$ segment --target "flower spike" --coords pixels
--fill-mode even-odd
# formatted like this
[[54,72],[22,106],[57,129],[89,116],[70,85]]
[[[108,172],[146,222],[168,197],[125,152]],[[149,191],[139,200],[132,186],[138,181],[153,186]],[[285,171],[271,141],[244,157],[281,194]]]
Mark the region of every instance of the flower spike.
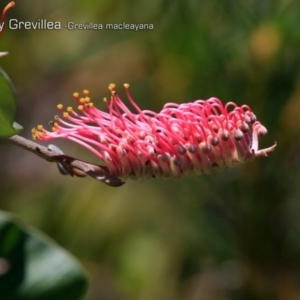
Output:
[[33,138],[40,140],[51,140],[57,138],[64,138],[80,144],[99,157],[101,161],[105,163],[111,175],[121,177],[151,177],[178,178],[185,174],[191,173],[202,174],[230,167],[236,164],[244,163],[260,156],[265,156],[276,148],[276,142],[273,146],[263,149],[258,149],[258,137],[266,134],[267,130],[256,118],[248,105],[238,106],[231,101],[224,106],[218,98],[212,98],[183,104],[167,103],[159,113],[148,110],[142,110],[135,102],[129,93],[129,84],[124,84],[127,97],[136,112],[129,109],[117,94],[115,83],[108,86],[111,93],[110,100],[103,98],[108,112],[101,111],[95,107],[89,96],[89,91],[84,90],[81,99],[78,92],[73,95],[78,104],[78,112],[71,107],[64,109],[62,105],[58,105],[62,118],[56,116],[54,122],[50,122],[52,133],[40,126],[32,131]]

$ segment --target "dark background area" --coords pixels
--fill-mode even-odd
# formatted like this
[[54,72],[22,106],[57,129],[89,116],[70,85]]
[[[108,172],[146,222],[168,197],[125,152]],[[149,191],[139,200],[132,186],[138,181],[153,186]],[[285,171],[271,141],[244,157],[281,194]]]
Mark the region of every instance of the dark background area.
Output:
[[[114,82],[125,101],[123,83],[130,82],[132,96],[142,109],[160,110],[165,102],[189,102],[214,96],[225,102],[233,101],[240,105],[248,104],[269,133],[260,140],[262,149],[278,142],[277,150],[266,158],[258,158],[253,162],[210,175],[185,177],[179,180],[128,180],[122,188],[108,187],[90,178],[81,179],[61,176],[55,166],[3,140],[0,144],[0,209],[15,213],[28,223],[42,230],[79,259],[91,275],[91,285],[86,300],[124,300],[177,300],[300,299],[300,171],[300,2],[291,0],[201,1],[91,1],[58,1],[16,1],[16,7],[8,12],[8,18],[34,22],[40,19],[61,22],[62,26],[69,22],[82,23],[152,23],[154,30],[24,30],[4,30],[0,40],[0,51],[9,51],[10,55],[1,59],[1,64],[14,82],[18,97],[18,113],[16,119],[25,128],[21,135],[31,139],[31,128],[39,124],[46,125],[57,113],[56,104],[74,105],[72,92],[89,89],[94,103],[100,108],[105,109],[101,99],[109,95],[108,84]],[[67,154],[96,163],[98,159],[79,146],[67,141],[54,141]],[[0,0],[1,8],[8,3]]]

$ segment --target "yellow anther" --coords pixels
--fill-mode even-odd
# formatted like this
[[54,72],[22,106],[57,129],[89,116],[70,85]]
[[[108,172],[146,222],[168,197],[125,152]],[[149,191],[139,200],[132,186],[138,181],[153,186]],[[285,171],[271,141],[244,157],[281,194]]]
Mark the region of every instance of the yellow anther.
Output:
[[127,89],[131,86],[127,83],[124,84],[125,89]]
[[73,95],[73,97],[78,98],[79,97],[79,93],[78,92],[74,92]]
[[111,92],[112,91],[115,89],[116,85],[114,83],[110,83],[112,84],[109,84],[108,88]]
[[55,115],[54,118],[54,120],[58,121],[60,118],[58,115]]
[[58,104],[57,107],[60,111],[61,110],[63,109],[63,105],[62,104]]
[[53,121],[50,121],[52,122],[48,124],[52,126],[52,130],[53,128],[58,126],[58,123]]
[[32,128],[31,133],[34,134],[37,132],[36,128]]
[[39,130],[43,130],[43,125],[38,125],[37,128]]
[[85,104],[86,109],[87,108],[89,108],[93,107],[93,103],[89,103]]
[[79,105],[78,108],[78,110],[83,111],[84,107],[83,105]]
[[4,18],[2,18],[4,22],[5,16],[6,14],[9,9],[15,6],[15,2],[13,1],[11,1],[11,2],[7,4],[3,10],[2,15],[3,16],[4,14]]
[[67,118],[69,115],[69,113],[68,112],[64,112],[63,115],[63,117]]
[[88,103],[90,102],[90,98],[89,97],[85,97],[85,102]]
[[4,9],[5,10],[9,10],[7,9],[11,8],[15,6],[15,3],[16,2],[12,1],[6,5]]
[[79,101],[80,103],[84,104],[85,102],[85,98],[80,98]]
[[54,132],[58,130],[56,127],[52,127],[52,131]]
[[70,112],[74,111],[73,110],[73,107],[69,107],[71,106],[67,107],[67,111]]
[[85,95],[89,95],[89,91],[87,90],[83,90],[83,94]]

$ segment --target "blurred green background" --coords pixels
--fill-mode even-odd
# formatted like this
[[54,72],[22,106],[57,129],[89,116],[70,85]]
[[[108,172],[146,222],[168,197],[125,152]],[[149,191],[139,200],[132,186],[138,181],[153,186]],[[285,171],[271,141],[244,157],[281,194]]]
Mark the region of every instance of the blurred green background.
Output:
[[[278,141],[277,150],[265,158],[212,175],[185,177],[179,180],[128,180],[122,188],[108,187],[90,178],[81,179],[61,176],[55,166],[5,141],[0,142],[0,209],[15,213],[28,223],[42,230],[79,259],[90,274],[91,284],[86,300],[237,300],[259,299],[300,300],[300,40],[300,1],[276,0],[146,1],[84,0],[70,1],[16,0],[16,7],[8,12],[8,17],[24,21],[43,19],[50,21],[84,23],[152,23],[154,30],[24,30],[5,30],[0,40],[0,51],[9,51],[9,56],[1,59],[1,65],[11,77],[16,87],[19,101],[17,120],[25,129],[21,135],[31,139],[30,129],[38,124],[47,124],[57,112],[56,104],[74,105],[71,93],[89,88],[94,103],[104,109],[102,98],[109,95],[108,83],[116,82],[120,96],[124,96],[122,84],[129,81],[134,99],[143,109],[160,110],[165,102],[187,102],[216,96],[224,102],[231,101],[249,105],[269,131],[268,135],[260,140],[262,149]],[[65,141],[55,141],[67,154],[96,163],[98,159],[75,144]],[[1,8],[8,2],[0,0]]]

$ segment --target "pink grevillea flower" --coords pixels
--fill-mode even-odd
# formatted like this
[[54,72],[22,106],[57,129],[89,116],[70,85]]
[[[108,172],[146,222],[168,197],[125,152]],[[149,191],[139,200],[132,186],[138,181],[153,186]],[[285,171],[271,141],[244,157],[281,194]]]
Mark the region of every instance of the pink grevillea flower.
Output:
[[40,125],[32,131],[33,139],[44,140],[51,140],[57,138],[64,138],[75,142],[90,150],[104,162],[112,175],[124,177],[142,177],[146,176],[179,178],[182,174],[192,173],[201,174],[229,167],[233,165],[243,163],[259,156],[265,156],[275,148],[276,144],[268,148],[258,150],[258,137],[267,134],[267,129],[256,120],[255,115],[247,105],[238,106],[231,101],[224,106],[219,99],[213,98],[183,104],[167,103],[159,113],[148,110],[141,110],[132,98],[129,92],[129,84],[124,85],[127,97],[136,112],[132,112],[122,101],[115,90],[115,84],[110,84],[111,97],[110,101],[105,98],[104,102],[108,108],[108,112],[104,112],[96,108],[90,99],[88,90],[83,91],[84,97],[79,97],[78,93],[73,94],[79,104],[77,113],[71,106],[64,110],[62,105],[58,104],[58,108],[62,113],[64,120],[57,115],[54,122],[49,122],[52,126],[52,132],[47,131]]

